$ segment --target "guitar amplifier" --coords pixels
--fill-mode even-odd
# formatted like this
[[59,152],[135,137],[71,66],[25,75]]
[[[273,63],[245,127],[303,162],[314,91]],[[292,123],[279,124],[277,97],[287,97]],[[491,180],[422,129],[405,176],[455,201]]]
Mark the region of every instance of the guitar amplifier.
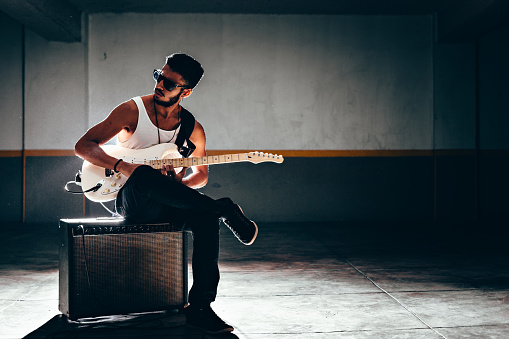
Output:
[[81,318],[120,314],[149,312],[173,309],[182,309],[187,302],[188,291],[187,272],[187,233],[169,224],[130,224],[118,218],[96,219],[62,219],[59,224],[61,240],[59,270],[59,310],[71,320]]

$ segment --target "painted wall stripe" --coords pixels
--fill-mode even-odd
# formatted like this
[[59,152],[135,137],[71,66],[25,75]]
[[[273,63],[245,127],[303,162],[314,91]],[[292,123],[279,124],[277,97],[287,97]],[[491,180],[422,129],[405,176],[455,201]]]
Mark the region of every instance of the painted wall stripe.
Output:
[[20,149],[19,151],[13,150],[6,150],[4,151],[0,151],[0,157],[20,157],[22,156],[22,152]]

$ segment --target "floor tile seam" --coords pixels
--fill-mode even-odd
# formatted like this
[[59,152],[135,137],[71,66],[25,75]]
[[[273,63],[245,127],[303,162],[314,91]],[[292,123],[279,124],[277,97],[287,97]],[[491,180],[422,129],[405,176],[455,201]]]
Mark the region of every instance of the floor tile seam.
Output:
[[57,266],[49,268],[44,268],[44,270],[23,269],[22,266],[17,265],[16,267],[15,265],[15,269],[4,269],[0,268],[0,273],[17,272],[18,272],[20,276],[25,276],[29,275],[30,276],[34,275],[34,271],[35,272],[41,275],[46,274],[49,272],[52,274],[58,273],[59,267]]
[[[297,267],[304,265],[314,267],[314,266],[321,267],[326,265],[329,266],[337,266],[339,270],[343,267],[347,267],[343,260],[337,262],[314,260],[295,260],[291,261],[286,258],[283,260],[275,260],[275,258],[256,258],[258,259],[223,260],[219,259],[219,266],[226,266],[243,264],[248,265],[253,265],[263,263],[269,263],[273,265],[287,265],[284,267],[290,268],[312,270],[317,268],[303,268]],[[296,258],[292,257],[294,259]]]
[[9,302],[19,303],[26,302],[49,302],[58,301],[58,298],[40,299],[17,299],[13,298],[11,299],[0,299],[0,301]]
[[18,301],[15,301],[11,302],[11,304],[9,304],[2,308],[0,308],[0,315],[6,310],[11,307],[20,302]]
[[[0,308],[0,313],[1,313],[7,309],[17,304],[18,303],[25,301],[24,299],[33,293],[37,290],[41,288],[41,285],[36,285],[30,290],[26,293],[20,298],[18,300],[14,301],[10,304],[2,308]],[[52,300],[54,299],[49,299]]]
[[[283,294],[265,294],[262,296],[270,296],[274,297],[283,296],[325,296],[329,296],[352,295],[358,295],[381,294],[386,294],[381,290],[376,291],[356,292],[349,292],[327,293],[305,293]],[[456,290],[447,290],[425,291],[415,291],[386,291],[389,293],[417,293],[438,292],[456,292]],[[256,294],[248,295],[244,294],[240,295],[229,295],[219,294],[217,296],[234,298],[235,297],[252,297],[259,296]]]
[[340,268],[294,268],[290,267],[284,268],[280,267],[272,269],[265,269],[261,268],[251,269],[229,269],[220,264],[219,266],[221,271],[230,272],[250,272],[254,273],[262,271],[262,272],[289,271],[295,271],[299,272],[303,271],[312,272],[331,272],[350,271],[354,270],[350,267]]
[[470,291],[474,291],[479,290],[484,291],[483,289],[473,288],[465,288],[463,289],[439,289],[435,290],[431,289],[427,290],[403,290],[385,289],[390,293],[418,293],[437,292],[455,292]]
[[[508,291],[509,293],[509,288],[500,289],[480,288],[470,287],[466,288],[437,289],[423,289],[411,290],[407,290],[385,289],[390,293],[416,293],[437,292],[453,292],[474,291],[493,292]],[[257,272],[251,271],[222,271],[221,273],[233,274],[238,273],[251,273],[253,274],[261,272],[273,272],[271,271],[255,271]],[[311,271],[309,272],[315,272],[319,273],[321,271]],[[366,279],[363,277],[359,277],[359,279]],[[294,271],[293,269],[289,271]],[[333,272],[335,271],[330,271]]]
[[433,327],[427,323],[420,317],[408,307],[391,294],[381,287],[366,274],[356,267],[347,259],[345,259],[348,264],[349,264],[375,286],[396,302],[408,312],[417,319],[423,324],[431,330],[433,331],[441,337],[445,339],[446,339],[446,337]]
[[323,334],[346,333],[353,333],[351,334],[360,333],[368,333],[372,332],[379,333],[380,331],[387,332],[394,332],[417,331],[433,331],[429,328],[425,327],[410,327],[406,328],[400,328],[382,329],[384,330],[376,329],[371,329],[349,330],[343,330],[321,331],[309,331],[287,332],[249,332],[243,331],[239,333],[246,335],[247,334],[279,334],[285,335],[314,334]]
[[503,326],[503,327],[507,327],[509,324],[507,323],[496,323],[494,324],[486,324],[472,325],[468,325],[448,326],[435,326],[435,328],[442,329],[457,329],[455,328],[461,329],[466,328],[464,329],[473,328],[491,327],[495,328]]
[[327,296],[331,296],[354,295],[373,295],[386,294],[382,291],[375,291],[371,292],[355,292],[333,293],[311,293],[303,294],[305,293],[291,294],[279,294],[269,295],[265,294],[261,295],[256,294],[250,295],[242,294],[244,295],[228,295],[218,294],[218,297],[225,298],[254,298],[258,299],[261,297],[289,297],[312,296],[318,296],[322,297]]
[[239,273],[250,273],[254,274],[262,272],[267,273],[286,272],[284,271],[293,272],[299,272],[320,273],[347,272],[351,272],[352,270],[351,268],[339,269],[293,269],[289,268],[275,269],[267,269],[245,270],[235,270],[221,269],[220,265],[221,274],[226,273],[232,274]]
[[395,266],[387,267],[382,267],[378,264],[376,265],[370,266],[363,264],[357,264],[356,266],[363,269],[369,269],[373,271],[389,271],[387,272],[396,271],[403,271],[407,272],[410,271],[425,270],[426,272],[435,273],[449,272],[454,273],[472,272],[479,273],[496,273],[492,275],[500,274],[500,272],[507,274],[506,267],[504,270],[494,271],[494,269],[484,268],[464,270],[458,269],[458,266],[448,266],[450,267],[442,266],[432,266],[434,265],[426,266],[401,266],[393,267]]
[[[476,291],[484,293],[491,293],[508,292],[509,294],[509,289],[494,289],[474,288],[468,288],[470,289],[464,288],[466,289],[442,290],[434,290],[420,291],[416,291],[414,292],[425,293],[437,293],[444,292],[459,293]],[[410,293],[414,291],[409,292],[405,291],[393,291],[390,293],[396,293],[394,294],[403,293]]]
[[[417,268],[418,269],[429,269],[440,270],[469,271],[473,270],[476,271],[491,271],[496,268],[500,266],[492,267],[485,267],[487,266],[479,267],[458,267],[458,265],[451,264],[449,265],[441,264],[439,265],[438,264],[422,265],[424,264],[416,265],[405,265],[405,264],[395,267],[396,266],[381,267],[378,264],[377,267],[373,268],[375,270],[390,270],[409,269]],[[361,263],[356,265],[360,267],[367,264]],[[355,260],[347,259],[352,262]],[[360,258],[359,261],[363,261]],[[375,263],[379,264],[380,262]]]
[[[426,270],[441,271],[464,272],[472,271],[479,272],[493,272],[493,269],[483,267],[477,268],[474,267],[470,269],[461,269],[456,266],[437,266],[433,265],[425,266],[409,266],[409,265],[381,267],[380,263],[377,263],[376,267],[368,267],[375,271],[384,271],[415,270]],[[357,264],[358,267],[365,268],[365,264]],[[504,270],[500,270],[500,272],[507,272]]]

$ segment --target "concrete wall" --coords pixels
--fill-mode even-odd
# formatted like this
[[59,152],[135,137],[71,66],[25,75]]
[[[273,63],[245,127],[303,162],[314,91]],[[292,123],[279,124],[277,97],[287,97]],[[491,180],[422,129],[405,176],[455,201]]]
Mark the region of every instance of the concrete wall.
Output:
[[[77,137],[85,132],[84,122],[88,114],[87,105],[85,62],[86,58],[84,44],[80,43],[73,44],[49,42],[19,24],[0,12],[0,64],[2,77],[0,83],[0,114],[2,118],[0,152],[0,183],[2,190],[0,197],[1,221],[21,221],[25,215],[27,221],[44,220],[58,220],[59,210],[75,215],[72,211],[81,211],[81,198],[70,198],[63,190],[64,183],[71,179],[79,167],[79,160],[62,157],[46,158],[45,150],[71,150]],[[32,156],[27,152],[25,157],[20,156],[23,148],[28,151],[39,150],[43,151]],[[74,168],[69,168],[69,164],[74,164]],[[25,195],[22,189],[25,183]]]
[[480,39],[479,44],[479,80],[480,84],[479,88],[480,130],[480,148],[487,150],[505,150],[509,149],[509,140],[507,130],[509,123],[509,87],[508,83],[509,75],[509,43],[507,38],[509,34],[509,25],[505,26]]
[[0,114],[2,121],[0,125],[0,150],[21,150],[22,144],[23,86],[22,68],[23,64],[22,49],[22,25],[10,18],[0,11],[0,47],[0,72],[1,76],[0,87]]
[[163,66],[165,55],[175,51],[183,51],[195,56],[205,67],[205,77],[185,104],[206,127],[210,149],[366,149],[430,149],[432,145],[432,34],[430,17],[399,17],[239,15],[177,15],[112,14],[90,16],[89,68],[90,72],[90,125],[97,123],[117,104],[133,96],[152,92],[153,87],[152,70]]
[[84,43],[74,43],[50,42],[27,29],[25,44],[26,44],[26,51],[25,106],[25,148],[32,150],[43,150],[47,149],[72,150],[78,137],[86,131],[83,125],[88,114],[86,90],[88,74],[86,72]]
[[19,153],[22,148],[23,112],[23,81],[22,70],[23,64],[22,49],[22,26],[0,11],[0,58],[0,115],[1,119],[0,128],[0,151],[18,151],[16,152],[7,152],[5,157],[0,157],[0,187],[2,187],[0,197],[0,205],[1,221],[19,221],[22,216],[22,173],[23,165]]
[[434,141],[436,149],[475,149],[476,121],[476,68],[475,43],[467,44],[436,44],[434,49]]
[[[77,137],[89,127],[103,119],[118,103],[140,94],[150,93],[153,88],[151,73],[153,68],[162,66],[165,54],[180,50],[188,52],[198,58],[206,68],[206,77],[186,104],[207,127],[211,149],[249,148],[255,146],[266,149],[429,149],[432,145],[432,54],[430,17],[265,16],[261,15],[127,15],[91,15],[89,45],[49,42],[28,30],[26,34],[25,148],[30,149],[71,149]],[[5,63],[16,79],[19,89],[21,66],[19,56]],[[16,118],[11,107],[20,112],[20,99],[3,110]],[[165,29],[168,25],[179,28],[174,39]],[[20,149],[21,139],[8,138],[14,149]],[[20,36],[3,34],[20,46]],[[58,133],[52,133],[55,126],[64,124]],[[4,92],[17,94],[10,89]]]

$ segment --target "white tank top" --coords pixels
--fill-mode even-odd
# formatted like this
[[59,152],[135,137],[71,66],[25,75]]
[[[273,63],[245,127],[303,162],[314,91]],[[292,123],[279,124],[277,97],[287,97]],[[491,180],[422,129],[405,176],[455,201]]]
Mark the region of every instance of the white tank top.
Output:
[[[143,149],[159,143],[158,136],[158,129],[152,122],[149,117],[142,100],[141,97],[134,97],[132,100],[137,104],[139,115],[137,125],[133,134],[126,140],[122,142],[117,138],[117,145],[127,148],[134,149]],[[159,131],[160,139],[161,143],[175,143],[180,130],[180,123],[179,126],[174,130],[169,131],[161,129]]]

